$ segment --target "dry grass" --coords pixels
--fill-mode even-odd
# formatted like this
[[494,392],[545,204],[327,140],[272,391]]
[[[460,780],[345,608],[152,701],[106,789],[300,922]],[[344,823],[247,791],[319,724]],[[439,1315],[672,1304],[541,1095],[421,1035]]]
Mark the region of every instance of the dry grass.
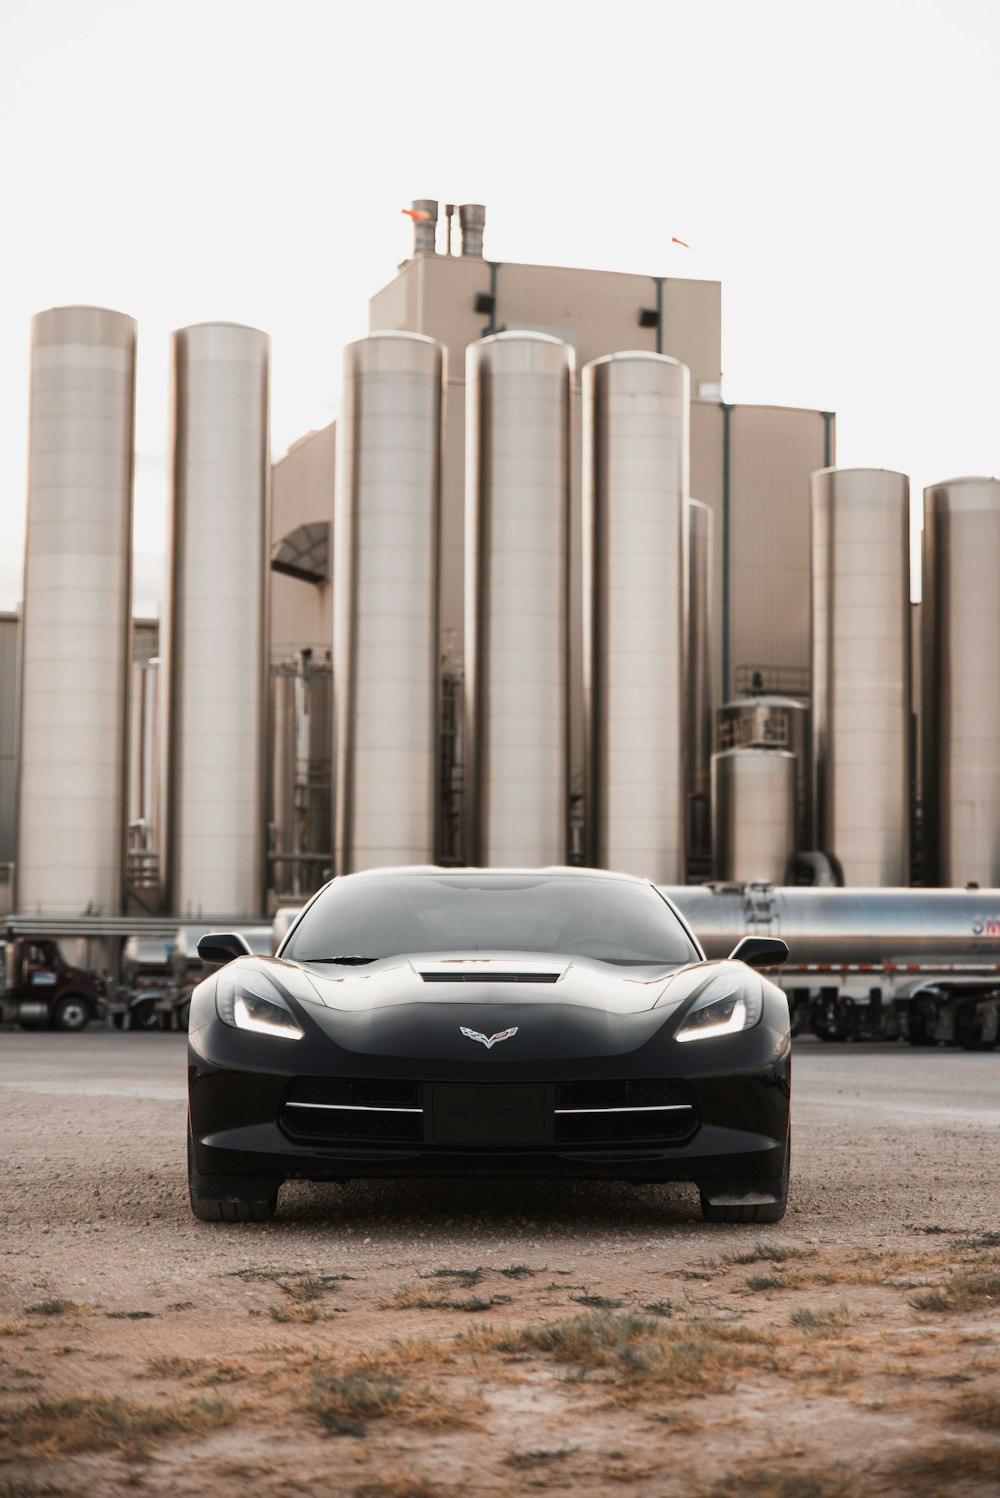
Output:
[[0,1447],[21,1453],[28,1451],[41,1455],[67,1454],[103,1450],[118,1450],[127,1455],[143,1456],[151,1444],[172,1437],[190,1437],[233,1423],[237,1412],[222,1403],[199,1400],[184,1404],[167,1402],[145,1407],[120,1398],[98,1397],[63,1400],[41,1399],[29,1406],[0,1410]]
[[731,1324],[708,1318],[692,1319],[681,1325],[633,1313],[604,1311],[530,1326],[511,1332],[495,1332],[489,1328],[478,1328],[464,1340],[476,1351],[496,1350],[508,1354],[539,1353],[575,1370],[580,1381],[594,1371],[603,1371],[613,1379],[616,1401],[631,1402],[649,1392],[682,1394],[723,1392],[731,1386],[734,1375],[746,1370],[777,1370],[780,1365],[773,1351],[774,1339]]
[[446,1489],[425,1479],[404,1474],[399,1474],[376,1481],[363,1483],[352,1491],[355,1498],[446,1498],[454,1489]]
[[974,1269],[963,1269],[958,1271],[942,1286],[909,1297],[909,1305],[919,1311],[945,1312],[964,1311],[984,1305],[1000,1303],[1000,1273],[985,1272]]
[[757,1468],[749,1466],[697,1489],[698,1498],[763,1498],[863,1498],[864,1489],[859,1486],[856,1474],[839,1464],[829,1466],[794,1468],[790,1466]]
[[917,1495],[921,1498],[945,1498],[954,1493],[958,1482],[990,1483],[992,1491],[996,1491],[997,1475],[1000,1470],[1000,1447],[989,1443],[949,1441],[899,1455],[881,1470],[905,1484],[906,1495]]
[[763,1243],[757,1243],[751,1250],[722,1256],[722,1262],[727,1265],[748,1265],[761,1262],[781,1264],[791,1261],[811,1258],[816,1255],[816,1250],[787,1245]]
[[835,1307],[815,1310],[808,1308],[798,1308],[792,1312],[789,1319],[792,1325],[811,1335],[828,1337],[839,1335],[851,1320],[851,1313],[846,1305],[842,1304]]
[[147,1370],[143,1376],[178,1380],[190,1378],[201,1371],[205,1365],[204,1359],[165,1355],[147,1357]]
[[[952,1407],[947,1416],[949,1422],[973,1426],[985,1432],[1000,1434],[1000,1392],[980,1392],[966,1394]],[[1000,1450],[997,1454],[998,1473],[1000,1471]]]
[[0,1323],[0,1337],[17,1337],[28,1335],[32,1330],[31,1324],[26,1322],[15,1322],[9,1321]]
[[464,1297],[450,1297],[445,1294],[429,1294],[416,1285],[396,1290],[391,1302],[383,1303],[383,1307],[404,1310],[452,1310],[470,1313],[482,1313],[490,1310],[496,1306],[511,1303],[512,1297],[507,1294],[472,1295]]
[[514,1452],[503,1459],[503,1464],[516,1470],[528,1470],[553,1464],[577,1453],[580,1449],[578,1445],[567,1445],[554,1448],[542,1448],[521,1452]]
[[26,1314],[51,1316],[61,1315],[68,1313],[81,1313],[89,1308],[64,1298],[58,1297],[51,1297],[25,1307]]
[[327,1433],[363,1437],[370,1422],[391,1417],[405,1424],[437,1429],[455,1429],[471,1426],[487,1406],[480,1396],[470,1394],[450,1399],[438,1387],[416,1382],[400,1373],[367,1361],[338,1375],[320,1367],[314,1371],[311,1383],[300,1395],[301,1406],[317,1419]]

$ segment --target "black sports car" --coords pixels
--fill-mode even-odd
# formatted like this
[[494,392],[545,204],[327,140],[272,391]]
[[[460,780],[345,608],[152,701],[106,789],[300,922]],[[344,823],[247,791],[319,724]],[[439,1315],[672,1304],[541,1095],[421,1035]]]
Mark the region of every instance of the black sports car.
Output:
[[781,991],[753,968],[780,965],[788,949],[775,939],[743,938],[729,960],[709,962],[678,911],[645,881],[600,871],[403,868],[333,879],[302,910],[273,958],[251,956],[239,935],[206,935],[197,949],[204,959],[226,964],[193,991],[189,1032],[189,1173],[192,1210],[205,1221],[269,1220],[283,1180],[416,1176],[522,1176],[697,1182],[706,1220],[773,1223],[785,1213],[789,1170],[790,1039],[788,1005]]

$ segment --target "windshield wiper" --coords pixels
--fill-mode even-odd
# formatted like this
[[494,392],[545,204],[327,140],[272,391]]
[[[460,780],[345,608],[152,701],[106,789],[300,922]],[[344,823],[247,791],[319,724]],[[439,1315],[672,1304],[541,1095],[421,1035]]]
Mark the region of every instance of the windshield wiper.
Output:
[[380,959],[376,957],[365,956],[354,954],[339,954],[328,957],[319,957],[299,958],[302,962],[321,964],[362,965],[368,964]]

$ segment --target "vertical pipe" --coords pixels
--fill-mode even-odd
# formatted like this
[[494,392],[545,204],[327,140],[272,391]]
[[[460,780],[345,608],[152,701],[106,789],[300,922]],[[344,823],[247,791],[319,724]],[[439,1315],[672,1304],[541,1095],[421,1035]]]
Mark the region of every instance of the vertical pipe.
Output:
[[818,848],[836,860],[846,884],[866,886],[905,885],[909,880],[910,633],[908,479],[885,469],[833,469],[817,471],[812,477],[812,712],[814,795]]
[[421,334],[384,332],[364,338],[345,349],[343,402],[337,442],[334,541],[333,623],[335,730],[335,868],[340,874],[376,867],[434,861],[438,819],[439,555],[445,351],[438,342]]
[[685,748],[684,744],[686,545],[689,450],[689,370],[677,361],[648,351],[608,355],[587,365],[583,372],[584,689],[590,862],[660,882],[682,883],[685,871]]
[[123,904],[129,697],[136,324],[129,316],[99,308],[66,307],[37,314],[32,326],[28,507],[22,643],[17,905],[26,912],[59,915],[120,912]]
[[566,861],[569,722],[568,679],[568,571],[570,492],[570,434],[573,351],[566,343],[539,333],[509,332],[470,344],[467,358],[466,471],[466,639],[467,859],[470,864],[535,866]]
[[688,855],[703,861],[711,852],[711,795],[710,772],[712,749],[711,653],[713,516],[709,506],[692,498],[688,503],[688,548],[686,574],[685,697],[686,782],[688,807],[687,834]]
[[730,638],[731,616],[731,451],[732,444],[731,423],[732,405],[722,402],[720,406],[723,416],[722,453],[723,459],[722,488],[722,601],[721,617],[722,638],[722,699],[725,703],[730,697],[730,677],[731,645]]
[[258,330],[234,324],[208,323],[177,330],[173,343],[174,434],[169,613],[167,637],[165,739],[169,761],[167,877],[171,908],[184,917],[259,915],[263,907],[268,726],[266,578],[269,488],[269,337]]

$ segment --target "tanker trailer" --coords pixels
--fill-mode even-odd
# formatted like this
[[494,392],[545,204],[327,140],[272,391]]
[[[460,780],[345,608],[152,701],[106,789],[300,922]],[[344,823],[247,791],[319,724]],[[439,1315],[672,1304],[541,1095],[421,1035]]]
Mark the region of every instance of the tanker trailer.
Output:
[[710,957],[725,956],[744,934],[779,936],[789,945],[789,959],[779,974],[771,975],[787,994],[796,1030],[808,1027],[825,1040],[905,1037],[912,1045],[931,1045],[943,1040],[970,1049],[990,1049],[997,1043],[1000,1014],[1000,890],[956,889],[775,887],[768,884],[732,885],[660,886],[689,922]]

